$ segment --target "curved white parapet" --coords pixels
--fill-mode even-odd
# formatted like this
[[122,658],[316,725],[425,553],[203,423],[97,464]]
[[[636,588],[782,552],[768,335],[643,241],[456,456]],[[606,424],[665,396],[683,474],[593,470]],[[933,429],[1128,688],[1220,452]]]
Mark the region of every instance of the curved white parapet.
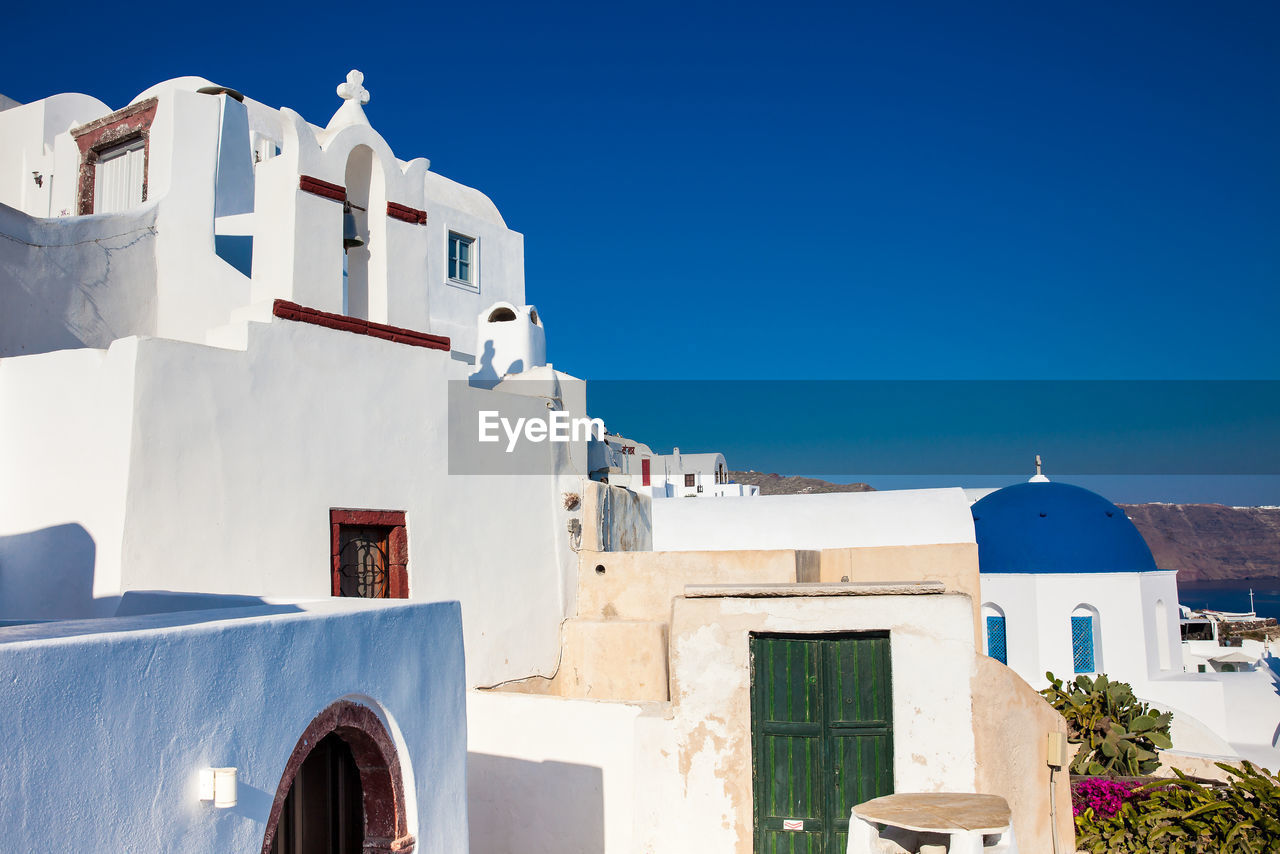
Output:
[[497,301],[480,313],[477,318],[476,358],[478,368],[472,378],[479,380],[496,382],[508,374],[516,374],[546,365],[545,330],[536,308],[531,305],[518,306],[508,301]]

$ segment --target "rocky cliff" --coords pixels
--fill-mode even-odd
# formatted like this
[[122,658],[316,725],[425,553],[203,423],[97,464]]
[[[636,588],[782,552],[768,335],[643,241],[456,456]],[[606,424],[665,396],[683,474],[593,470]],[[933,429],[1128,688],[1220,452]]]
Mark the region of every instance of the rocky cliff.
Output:
[[1138,504],[1120,505],[1142,534],[1151,550],[1158,568],[1179,570],[1179,581],[1189,581],[1280,577],[1280,508],[1234,507],[1212,504]]

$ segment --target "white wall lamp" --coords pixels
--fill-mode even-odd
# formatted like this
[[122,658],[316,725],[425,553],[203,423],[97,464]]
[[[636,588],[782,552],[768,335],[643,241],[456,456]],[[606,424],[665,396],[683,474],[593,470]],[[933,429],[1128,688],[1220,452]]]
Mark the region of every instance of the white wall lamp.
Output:
[[221,767],[219,768],[204,768],[200,770],[199,779],[199,800],[206,802],[211,801],[216,808],[229,808],[237,805],[237,767]]

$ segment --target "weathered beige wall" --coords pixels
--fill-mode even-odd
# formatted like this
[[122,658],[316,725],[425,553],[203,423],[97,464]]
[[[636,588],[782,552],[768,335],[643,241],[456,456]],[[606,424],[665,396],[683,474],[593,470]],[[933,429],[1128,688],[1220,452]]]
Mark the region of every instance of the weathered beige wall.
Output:
[[969,596],[973,604],[973,618],[976,642],[981,650],[980,608],[981,604],[977,543],[945,543],[927,545],[826,549],[821,552],[820,581],[827,582],[853,581],[936,580],[942,582],[948,592],[958,592]]
[[[894,780],[899,791],[971,791],[974,787],[974,731],[970,703],[970,663],[974,655],[969,600],[957,594],[736,598],[678,598],[674,602],[671,633],[672,717],[664,732],[651,732],[652,746],[637,757],[638,769],[649,779],[637,788],[637,851],[677,851],[749,854],[753,847],[753,826],[749,635],[754,632],[809,633],[886,630],[890,632],[894,723]],[[680,828],[678,840],[671,840],[671,827]]]
[[652,548],[652,499],[623,488],[594,481],[583,480],[581,517],[582,531],[581,546],[582,550],[601,551],[646,552]]
[[816,582],[819,563],[817,552],[775,551],[707,552],[604,552],[584,550],[579,555],[577,616],[563,623],[560,665],[552,678],[535,677],[508,684],[505,690],[522,693],[610,700],[647,701],[668,699],[668,659],[667,636],[673,598],[682,595],[687,584],[746,583],[793,583],[798,579]]
[[673,598],[683,595],[686,585],[704,584],[790,583],[818,579],[799,578],[813,563],[808,553],[789,550],[708,552],[584,552],[579,554],[578,595],[578,618],[669,621]]
[[668,699],[668,680],[667,623],[657,621],[596,620],[573,619],[566,622],[563,629],[565,655],[554,680],[553,692],[560,696],[590,699],[643,701]]
[[[977,760],[976,788],[979,793],[1000,795],[1009,802],[1013,815],[1013,824],[1019,850],[1029,852],[1053,852],[1050,820],[1050,769],[1047,763],[1047,733],[1067,731],[1066,721],[1052,706],[1010,668],[984,655],[978,654],[974,656],[972,683],[974,741]],[[1074,829],[1068,771],[1064,768],[1054,774],[1060,852],[1074,852]]]

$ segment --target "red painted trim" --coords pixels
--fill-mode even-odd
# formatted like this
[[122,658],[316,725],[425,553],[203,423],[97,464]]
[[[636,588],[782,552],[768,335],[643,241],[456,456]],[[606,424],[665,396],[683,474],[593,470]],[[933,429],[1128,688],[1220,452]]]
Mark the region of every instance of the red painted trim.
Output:
[[423,210],[418,209],[388,201],[387,204],[387,216],[409,223],[426,225],[427,221],[427,213]]
[[148,195],[149,156],[149,133],[156,114],[159,99],[151,98],[132,105],[71,130],[81,154],[77,193],[77,213],[85,215],[94,213],[94,199],[96,168],[100,154],[107,149],[134,138],[142,138],[144,142],[144,162],[142,200],[146,202]]
[[410,854],[416,849],[416,839],[407,831],[407,814],[403,780],[397,751],[387,730],[375,712],[369,707],[341,699],[329,706],[310,723],[298,741],[285,767],[268,818],[261,854],[270,854],[284,804],[299,769],[316,744],[331,733],[338,735],[349,747],[359,770],[364,810],[363,852],[370,854]]
[[388,537],[388,599],[408,599],[408,547],[405,512],[400,511],[330,508],[331,541],[331,596],[341,596],[340,529],[342,525],[365,525],[389,528]]
[[299,181],[300,190],[340,202],[346,202],[346,192],[344,187],[311,176],[301,175]]
[[331,524],[370,525],[393,527],[403,527],[406,523],[406,514],[402,511],[366,510],[339,508],[330,509]]
[[332,329],[351,332],[407,345],[447,351],[451,350],[451,342],[448,337],[431,334],[305,307],[288,301],[276,299],[273,306],[273,315],[286,320],[308,323]]

